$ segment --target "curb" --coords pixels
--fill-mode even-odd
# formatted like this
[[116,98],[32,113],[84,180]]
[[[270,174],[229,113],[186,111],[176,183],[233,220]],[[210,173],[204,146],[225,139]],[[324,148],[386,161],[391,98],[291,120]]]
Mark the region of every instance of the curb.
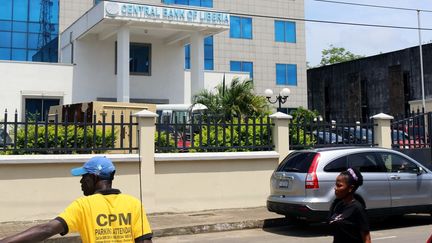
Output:
[[[241,230],[246,229],[265,228],[278,227],[287,225],[288,221],[284,218],[272,218],[274,219],[254,220],[249,220],[237,222],[221,223],[187,226],[170,228],[160,229],[156,229],[152,232],[154,237],[163,237],[179,235],[197,234],[228,231]],[[70,235],[72,236],[57,237],[46,240],[43,242],[50,243],[81,243],[80,237],[76,235]]]

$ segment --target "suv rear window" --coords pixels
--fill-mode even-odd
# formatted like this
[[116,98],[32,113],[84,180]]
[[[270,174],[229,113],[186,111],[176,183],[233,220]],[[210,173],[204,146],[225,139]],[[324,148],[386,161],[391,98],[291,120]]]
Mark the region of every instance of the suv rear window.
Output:
[[316,154],[317,153],[309,152],[293,152],[284,159],[277,169],[278,172],[292,172],[307,173],[312,162]]

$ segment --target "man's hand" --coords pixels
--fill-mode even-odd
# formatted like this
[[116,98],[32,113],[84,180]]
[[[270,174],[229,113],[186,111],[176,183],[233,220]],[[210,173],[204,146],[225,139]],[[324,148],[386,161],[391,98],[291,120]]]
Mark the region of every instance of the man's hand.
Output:
[[0,240],[0,243],[18,243],[35,242],[42,241],[52,236],[63,232],[64,228],[61,222],[57,220],[52,220],[47,223],[38,225],[37,225],[17,234]]

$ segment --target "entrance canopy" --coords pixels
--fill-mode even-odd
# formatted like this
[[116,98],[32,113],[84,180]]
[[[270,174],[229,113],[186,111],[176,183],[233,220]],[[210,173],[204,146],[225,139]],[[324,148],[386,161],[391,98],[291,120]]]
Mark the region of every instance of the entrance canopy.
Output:
[[225,12],[221,12],[210,10],[202,10],[201,8],[169,7],[166,5],[149,5],[106,1],[102,1],[91,9],[64,31],[61,35],[61,46],[62,48],[77,39],[85,38],[86,36],[96,34],[99,40],[104,40],[115,35],[122,26],[127,26],[130,30],[130,34],[145,35],[163,39],[166,44],[171,44],[188,39],[192,33],[197,32],[204,36],[213,35],[229,29],[229,25],[230,15]]

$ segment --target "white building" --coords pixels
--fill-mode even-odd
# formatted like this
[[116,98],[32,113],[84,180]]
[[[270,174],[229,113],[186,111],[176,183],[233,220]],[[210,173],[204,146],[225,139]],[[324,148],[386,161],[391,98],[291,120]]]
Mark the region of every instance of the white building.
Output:
[[111,1],[75,0],[50,0],[58,2],[58,33],[58,64],[8,61],[0,61],[0,66],[4,79],[0,95],[0,109],[23,111],[36,104],[28,101],[42,100],[42,107],[56,102],[63,104],[103,100],[161,103],[190,103],[192,95],[205,88],[210,89],[224,79],[228,81],[237,76],[244,78],[253,77],[256,92],[263,95],[266,88],[273,89],[276,94],[283,88],[287,87],[291,89],[291,95],[283,106],[293,108],[307,105],[305,42],[304,22],[290,21],[289,18],[304,18],[304,0],[280,0],[276,1],[242,0],[149,0],[116,2]]

